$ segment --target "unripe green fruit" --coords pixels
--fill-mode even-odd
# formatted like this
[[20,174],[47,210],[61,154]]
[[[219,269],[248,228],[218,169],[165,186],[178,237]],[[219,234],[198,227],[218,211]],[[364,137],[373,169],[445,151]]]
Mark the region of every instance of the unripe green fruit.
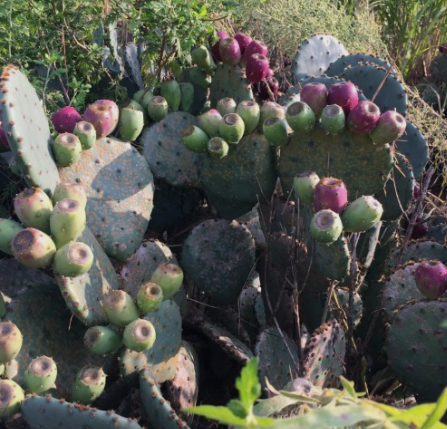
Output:
[[151,99],[148,103],[147,109],[149,116],[153,121],[158,122],[162,120],[167,116],[169,107],[167,102],[162,96],[156,96]]
[[57,368],[55,363],[51,357],[42,356],[32,360],[28,366],[24,374],[24,379],[27,389],[31,393],[39,394],[55,387],[55,381],[57,377]]
[[184,277],[182,269],[177,265],[172,263],[167,262],[159,265],[153,274],[150,280],[153,283],[157,284],[162,289],[163,293],[163,299],[165,300],[171,298],[179,289],[183,281],[183,277]]
[[295,176],[293,185],[295,194],[298,199],[305,204],[309,206],[312,206],[315,187],[319,183],[320,179],[318,175],[314,172],[308,171]]
[[10,416],[20,411],[21,404],[25,397],[24,391],[18,384],[11,380],[0,380],[0,418],[5,418]]
[[192,125],[185,129],[182,135],[182,140],[185,146],[190,150],[197,153],[207,153],[207,145],[209,138],[205,132],[200,128],[196,126]]
[[292,104],[287,108],[286,114],[286,118],[289,125],[295,132],[304,134],[308,133],[314,129],[316,120],[315,114],[313,111],[306,103],[300,101]]
[[125,292],[121,290],[113,290],[105,295],[103,303],[104,309],[109,320],[113,324],[119,327],[122,327],[139,318],[139,313],[133,298]]
[[312,236],[316,241],[320,243],[329,245],[336,241],[340,236],[343,230],[343,225],[339,215],[331,210],[325,209],[318,212],[313,215],[310,226],[310,231]]
[[233,113],[229,113],[224,116],[222,121],[219,125],[219,135],[229,144],[237,144],[242,138],[244,134],[245,129],[245,125],[241,117],[237,114]]
[[79,139],[76,135],[69,133],[64,133],[58,135],[53,144],[53,148],[54,154],[58,164],[63,167],[75,164],[79,161],[82,153],[82,147],[81,143]]
[[71,391],[71,400],[74,402],[78,402],[86,405],[90,403],[95,399],[101,395],[104,390],[106,381],[106,375],[101,367],[90,366],[84,366],[76,376],[76,379]]
[[93,253],[89,246],[83,243],[72,241],[58,249],[53,260],[53,268],[55,272],[61,276],[73,278],[87,273],[91,268],[94,258]]
[[346,232],[363,232],[369,229],[381,220],[383,212],[383,208],[380,202],[378,202],[373,196],[362,196],[347,206],[341,216],[343,227]]
[[15,324],[11,322],[0,322],[0,363],[6,363],[14,359],[19,353],[21,349],[23,342],[23,338],[21,332]]
[[90,327],[86,332],[84,336],[84,344],[88,349],[97,354],[104,355],[116,352],[122,344],[122,339],[120,335],[114,330],[108,327],[104,326],[96,326],[94,327]]
[[124,343],[127,348],[133,351],[139,352],[152,347],[155,342],[156,338],[156,332],[154,326],[148,321],[144,319],[137,319],[131,323],[126,326],[124,331],[123,338]]
[[137,294],[136,301],[138,307],[141,315],[145,315],[159,308],[163,300],[163,291],[160,286],[152,282],[148,282],[143,284]]
[[94,145],[96,141],[96,131],[92,124],[88,122],[84,121],[79,121],[81,122],[76,123],[73,133],[77,136],[81,144],[82,150],[86,150],[91,149]]

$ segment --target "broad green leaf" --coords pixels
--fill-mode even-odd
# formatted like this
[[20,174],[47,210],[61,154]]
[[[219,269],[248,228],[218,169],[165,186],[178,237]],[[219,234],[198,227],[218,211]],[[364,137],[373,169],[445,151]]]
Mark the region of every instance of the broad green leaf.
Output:
[[246,410],[240,400],[236,399],[231,399],[227,404],[227,408],[231,410],[234,415],[241,418],[246,418],[247,414]]
[[435,407],[427,419],[424,423],[421,429],[429,429],[439,422],[444,415],[447,409],[447,389],[444,389],[437,402],[435,405]]
[[253,413],[257,416],[269,416],[275,413],[279,412],[286,407],[301,402],[299,399],[287,397],[283,395],[277,395],[270,398],[258,401],[258,402],[253,409]]
[[220,406],[203,405],[195,407],[186,408],[182,411],[202,416],[210,419],[217,420],[224,424],[236,426],[241,426],[246,427],[246,423],[245,419],[238,417],[232,413],[232,411],[226,407]]
[[239,393],[240,400],[246,411],[248,415],[256,400],[260,397],[261,393],[261,386],[258,379],[258,362],[257,358],[251,358],[247,363],[243,369],[242,368],[241,375],[236,380],[236,387]]

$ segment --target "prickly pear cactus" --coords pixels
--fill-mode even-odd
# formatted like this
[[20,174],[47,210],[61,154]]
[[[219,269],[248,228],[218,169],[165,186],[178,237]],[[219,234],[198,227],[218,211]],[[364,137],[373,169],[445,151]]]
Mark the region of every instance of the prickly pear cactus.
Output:
[[318,270],[322,275],[334,280],[342,280],[348,275],[350,266],[350,257],[346,237],[341,237],[335,242],[328,246],[324,244],[316,243],[315,244],[316,263]]
[[[376,56],[370,54],[362,53],[353,53],[342,56],[330,64],[324,73],[328,76],[341,76],[344,71],[349,68],[354,67],[360,64],[372,64],[384,68],[387,70],[392,67],[388,62]],[[393,68],[392,73],[395,74],[395,70]]]

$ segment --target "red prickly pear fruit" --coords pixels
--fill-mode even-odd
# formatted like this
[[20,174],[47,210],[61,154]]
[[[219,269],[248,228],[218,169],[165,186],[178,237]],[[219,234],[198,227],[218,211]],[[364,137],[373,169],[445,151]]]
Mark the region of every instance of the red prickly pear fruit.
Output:
[[425,236],[429,230],[428,224],[425,222],[423,222],[424,218],[423,216],[418,216],[416,220],[417,224],[414,227],[411,235],[411,239],[417,239],[421,238]]
[[300,99],[311,107],[317,117],[319,117],[326,106],[327,105],[328,91],[325,85],[321,83],[314,82],[304,85],[300,93]]
[[313,209],[317,212],[324,209],[329,209],[338,214],[342,213],[346,207],[348,203],[347,189],[343,181],[332,177],[325,177],[327,178],[322,178],[315,188],[313,198]]
[[329,89],[327,103],[330,104],[336,104],[343,108],[343,109],[347,117],[349,113],[353,107],[357,105],[359,101],[357,88],[355,86],[352,82],[341,82],[332,85]]
[[82,121],[81,115],[71,106],[67,106],[59,110],[52,115],[51,120],[55,129],[59,133],[66,133],[64,132],[72,133],[75,126],[77,122]]
[[229,36],[227,32],[223,31],[219,31],[218,30],[217,35],[219,39],[216,43],[211,46],[211,51],[213,58],[216,62],[222,62],[222,58],[220,54],[220,42],[223,40],[227,39]]
[[269,67],[267,74],[267,78],[272,77],[274,77],[274,71],[270,68]]
[[241,54],[243,55],[246,49],[253,39],[249,36],[243,33],[237,33],[234,37],[234,39],[236,39],[240,47]]
[[7,140],[6,133],[2,125],[2,123],[0,120],[0,152],[10,151],[10,148]]
[[117,125],[119,120],[120,110],[118,106],[114,101],[105,99],[101,99],[94,102],[93,104],[97,104],[105,106],[110,106],[112,114],[113,120],[115,122],[115,126],[113,130],[110,132],[113,132]]
[[266,56],[259,54],[254,54],[247,60],[246,67],[246,76],[248,82],[253,84],[261,82],[262,80],[266,78],[269,68],[269,62]]
[[232,38],[227,38],[220,42],[219,50],[223,63],[227,64],[231,66],[234,66],[238,64],[241,58],[241,52],[240,47],[236,39]]
[[369,133],[374,130],[380,118],[380,110],[376,104],[370,101],[366,100],[360,102],[351,110],[347,119],[347,126],[350,131],[357,134],[365,134]]
[[266,56],[267,56],[268,50],[267,46],[261,42],[256,40],[252,40],[252,41],[247,47],[244,53],[244,61],[247,62],[250,57],[254,54],[260,54]]
[[406,127],[406,120],[402,115],[395,111],[390,110],[383,113],[380,117],[378,122],[376,126],[370,133],[370,137],[374,143],[379,144],[384,144],[391,143],[397,139],[404,134]]
[[447,267],[439,261],[423,261],[416,268],[414,276],[416,284],[420,292],[426,297],[430,299],[436,299],[441,297],[447,289]]
[[84,114],[84,120],[91,123],[94,127],[96,131],[97,139],[105,137],[112,133],[116,126],[114,115],[112,111],[112,107],[110,106],[98,104],[93,104],[88,106]]
[[259,90],[259,95],[262,101],[267,100],[271,98],[270,96],[272,93],[275,98],[279,90],[279,83],[277,79],[273,77],[267,77],[266,79],[261,82],[260,81]]

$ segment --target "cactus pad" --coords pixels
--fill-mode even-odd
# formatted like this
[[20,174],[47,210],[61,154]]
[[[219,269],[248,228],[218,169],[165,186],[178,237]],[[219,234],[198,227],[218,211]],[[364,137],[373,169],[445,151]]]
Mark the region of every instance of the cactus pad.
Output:
[[201,111],[206,103],[207,97],[207,90],[199,85],[194,84],[190,76],[191,68],[187,68],[182,71],[179,78],[179,82],[185,83],[189,83],[193,85],[194,90],[192,103],[188,111],[190,113],[194,115],[198,115]]
[[315,242],[316,263],[319,271],[323,276],[333,280],[341,280],[348,276],[350,264],[350,256],[346,238],[341,237],[335,242],[329,246]]
[[[370,54],[362,53],[353,53],[342,56],[335,61],[331,63],[325,72],[326,75],[331,76],[341,76],[344,71],[349,68],[359,65],[359,63],[368,64],[373,64],[379,67],[385,68],[387,70],[392,66],[386,61],[380,58]],[[392,73],[395,73],[394,68]]]
[[[338,320],[347,319],[347,315],[349,310],[349,288],[337,288],[334,293],[335,293],[336,297],[339,307],[336,305],[335,300],[331,300],[331,313],[332,317]],[[361,297],[356,291],[353,296],[353,311],[352,318],[354,326],[358,325],[361,319],[363,310],[363,303]]]
[[149,167],[142,156],[130,144],[110,137],[98,139],[92,149],[83,152],[81,159],[75,165],[61,169],[60,174],[62,181],[73,181],[85,186],[88,198],[86,209],[87,219],[87,224],[108,255],[120,260],[125,260],[134,253],[141,242],[148,225],[153,205],[153,194],[154,190],[153,177]]
[[209,204],[216,210],[220,217],[227,220],[233,220],[238,218],[250,212],[253,208],[254,204],[250,202],[249,203],[232,199],[223,198],[219,197],[208,191],[206,194],[206,198]]

